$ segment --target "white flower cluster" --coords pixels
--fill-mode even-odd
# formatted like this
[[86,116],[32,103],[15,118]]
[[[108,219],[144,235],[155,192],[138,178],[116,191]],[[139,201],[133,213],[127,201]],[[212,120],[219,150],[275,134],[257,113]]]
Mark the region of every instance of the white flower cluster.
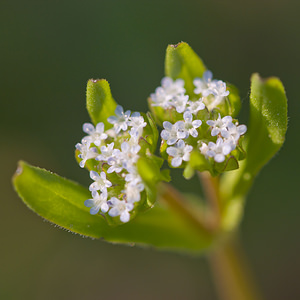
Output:
[[217,120],[208,120],[206,123],[210,126],[212,138],[217,136],[216,144],[212,141],[207,144],[200,140],[198,129],[202,124],[202,120],[197,119],[193,120],[193,115],[197,118],[198,112],[206,108],[210,111],[222,102],[224,98],[230,94],[226,89],[226,83],[220,80],[212,80],[212,73],[206,70],[202,79],[196,78],[193,82],[195,86],[194,93],[202,96],[198,99],[189,99],[189,95],[185,95],[184,82],[181,78],[174,81],[168,77],[163,78],[161,82],[161,87],[156,88],[155,93],[151,94],[151,106],[159,106],[165,109],[175,109],[178,113],[182,114],[182,119],[173,124],[167,121],[163,122],[163,129],[161,133],[161,138],[170,146],[166,150],[167,154],[173,157],[170,164],[174,167],[179,167],[183,161],[189,161],[191,151],[193,150],[193,146],[188,144],[184,140],[191,136],[198,139],[201,146],[199,150],[206,158],[213,157],[216,162],[220,163],[225,160],[225,156],[235,149],[241,135],[245,133],[247,129],[245,125],[233,124],[231,116],[226,116],[221,119],[220,113]]
[[174,107],[178,113],[182,113],[185,111],[190,111],[191,113],[196,115],[199,110],[203,110],[206,104],[206,108],[210,111],[221,103],[229,94],[229,92],[226,88],[226,83],[220,80],[213,80],[213,75],[211,71],[205,71],[202,79],[198,78],[194,79],[193,83],[195,87],[194,92],[197,95],[201,95],[201,97],[195,101],[189,100],[189,96],[185,94],[186,90],[184,88],[184,80],[180,79],[176,79],[175,81],[168,77],[164,77],[161,82],[161,86],[155,89],[155,93],[150,95],[152,101],[151,106],[159,106],[165,109],[170,109]]
[[207,144],[203,142],[200,149],[201,153],[207,157],[213,157],[216,162],[220,163],[225,160],[225,156],[235,149],[239,139],[241,135],[245,134],[248,128],[244,125],[232,124],[232,116],[226,116],[221,118],[220,113],[217,120],[209,120],[206,122],[211,128],[211,136],[218,136],[216,143],[210,142]]
[[226,83],[220,80],[212,80],[213,76],[212,72],[210,71],[205,71],[202,79],[196,78],[193,82],[196,88],[195,87],[194,93],[198,95],[199,94],[201,94],[203,98],[204,102],[209,110],[211,110],[221,103],[223,99],[229,95],[229,91],[226,90]]
[[178,121],[174,124],[167,121],[163,122],[164,131],[162,129],[161,135],[162,139],[166,141],[168,145],[176,145],[174,146],[168,147],[166,151],[169,155],[173,157],[171,164],[174,167],[179,167],[182,163],[182,161],[188,161],[190,156],[190,152],[194,149],[191,145],[186,144],[183,140],[191,136],[195,138],[198,136],[197,128],[201,126],[202,122],[201,120],[193,120],[193,115],[189,111],[185,111],[183,115],[184,121]]
[[[100,163],[94,169],[103,171],[90,171],[90,178],[95,181],[88,187],[92,194],[92,199],[85,200],[85,206],[90,207],[90,214],[96,214],[101,210],[102,213],[107,213],[112,217],[120,216],[120,220],[124,223],[130,221],[130,212],[134,207],[134,203],[140,201],[141,197],[141,192],[145,189],[141,178],[137,171],[136,164],[139,157],[139,152],[141,148],[139,145],[139,140],[143,133],[143,129],[147,124],[142,116],[136,112],[131,114],[129,110],[125,112],[121,106],[116,106],[115,115],[108,118],[108,122],[112,124],[114,128],[104,131],[104,123],[98,123],[95,128],[90,122],[83,125],[83,131],[88,134],[75,147],[81,153],[77,156],[82,159],[80,162],[80,167],[84,167],[87,160],[94,159]],[[112,173],[115,173],[123,184],[115,184],[106,178]],[[105,163],[109,166],[105,173],[102,167]],[[117,148],[116,144],[121,144]]]
[[151,106],[159,106],[165,108],[163,109],[168,109],[175,108],[178,113],[182,113],[187,110],[193,114],[197,114],[199,110],[204,110],[205,106],[201,98],[197,101],[189,101],[189,96],[185,94],[186,90],[184,88],[184,80],[178,79],[174,81],[168,77],[164,77],[161,82],[161,87],[156,88],[155,93],[150,95],[152,101]]

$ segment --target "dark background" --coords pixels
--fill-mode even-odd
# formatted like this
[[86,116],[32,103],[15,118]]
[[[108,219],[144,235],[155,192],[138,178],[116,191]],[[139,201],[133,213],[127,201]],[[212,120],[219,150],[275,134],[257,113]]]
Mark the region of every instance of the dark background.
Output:
[[[124,1],[119,0],[99,1],[29,1],[16,0],[0,2],[0,96],[1,102],[0,134],[1,185],[0,228],[0,299],[147,299],[217,299],[206,260],[177,254],[108,244],[97,240],[85,239],[56,228],[27,209],[12,189],[11,179],[20,158],[87,185],[90,181],[87,173],[80,169],[74,159],[74,146],[83,136],[81,125],[89,120],[85,107],[85,88],[88,78],[106,78],[110,82],[114,98],[127,109],[147,111],[146,99],[159,83],[163,75],[164,54],[167,44],[185,41],[198,53],[217,78],[231,82],[239,87],[244,106],[240,120],[246,123],[248,111],[249,78],[254,71],[265,77],[273,75],[280,77],[286,88],[289,104],[289,126],[286,142],[280,153],[261,172],[249,196],[241,229],[241,238],[258,283],[267,299],[300,299],[299,274],[300,270],[299,211],[299,124],[299,99],[300,7],[297,0],[223,1],[210,0],[196,1]],[[183,188],[187,183],[180,181]]]

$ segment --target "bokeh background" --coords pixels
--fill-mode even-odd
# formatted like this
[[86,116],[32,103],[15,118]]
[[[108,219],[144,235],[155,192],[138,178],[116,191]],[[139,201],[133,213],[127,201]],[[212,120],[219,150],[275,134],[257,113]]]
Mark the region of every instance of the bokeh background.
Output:
[[[281,0],[240,1],[236,0],[170,1],[166,0],[138,1],[113,0],[9,1],[3,0],[0,4],[0,77],[1,118],[0,177],[1,204],[0,209],[0,299],[146,299],[217,299],[206,260],[167,252],[113,245],[71,234],[45,222],[26,207],[12,190],[11,179],[20,158],[87,185],[89,181],[88,174],[79,168],[74,159],[74,146],[83,136],[81,125],[89,120],[85,107],[85,88],[88,78],[105,78],[109,80],[115,99],[127,109],[147,111],[146,99],[159,83],[163,75],[164,54],[167,44],[187,41],[218,78],[231,82],[239,87],[244,106],[241,116],[242,121],[247,122],[250,75],[257,71],[263,76],[277,75],[284,82],[289,100],[289,126],[286,142],[280,153],[261,172],[249,196],[241,229],[241,240],[258,283],[267,299],[300,299],[299,273],[300,269],[299,166],[299,96],[300,10],[299,1]],[[177,182],[184,189],[192,187],[182,180]]]

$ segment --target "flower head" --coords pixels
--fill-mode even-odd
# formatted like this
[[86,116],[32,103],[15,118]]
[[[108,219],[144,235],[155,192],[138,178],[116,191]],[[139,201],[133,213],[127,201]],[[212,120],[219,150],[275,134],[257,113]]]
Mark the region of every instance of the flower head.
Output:
[[205,109],[205,103],[204,105],[203,100],[202,98],[198,99],[200,100],[194,101],[189,100],[187,103],[187,107],[186,111],[187,111],[195,115],[197,115],[197,113],[201,110]]
[[186,111],[183,116],[184,118],[184,128],[187,138],[190,134],[193,137],[197,137],[198,135],[198,133],[196,129],[201,126],[202,122],[201,120],[194,120],[193,122],[193,116],[190,112]]
[[140,114],[141,113],[133,113],[128,124],[130,127],[131,125],[131,129],[129,132],[130,136],[136,140],[142,135],[143,129],[147,124],[144,119]]
[[238,126],[232,123],[230,123],[227,128],[227,136],[225,136],[226,138],[231,139],[232,139],[236,144],[239,139],[241,135],[245,134],[247,130],[247,126],[245,125],[238,125]]
[[225,156],[229,154],[233,149],[232,148],[232,143],[229,141],[225,141],[221,138],[218,138],[216,142],[217,143],[211,142],[208,143],[208,148],[202,145],[202,149],[200,148],[205,154],[205,155],[209,157],[213,157],[216,162],[220,163],[224,161],[225,160]]
[[193,82],[196,88],[194,89],[194,93],[197,94],[202,94],[202,96],[206,97],[211,94],[212,94],[211,85],[213,83],[212,79],[213,75],[211,71],[208,70],[204,72],[203,77],[202,79],[198,78],[194,79],[194,81]]
[[123,107],[119,105],[118,105],[115,110],[115,116],[112,116],[107,119],[108,122],[114,125],[115,131],[118,134],[121,130],[126,131],[127,129],[130,116],[131,112],[132,111],[128,110],[124,113]]
[[164,77],[161,81],[161,87],[156,88],[155,93],[151,94],[150,96],[152,101],[151,105],[154,106],[159,106],[164,108],[165,109],[171,108],[173,104],[173,100],[177,97],[184,94],[185,92],[184,85],[184,81],[181,79],[176,79],[174,82],[171,78],[167,77]]
[[89,159],[95,158],[98,154],[97,148],[93,147],[91,149],[90,145],[91,145],[90,141],[83,139],[82,139],[81,143],[77,143],[75,147],[76,147],[76,149],[80,151],[80,154],[77,156],[82,159],[80,163],[79,164],[81,168],[84,168],[86,161]]
[[130,219],[130,213],[129,213],[134,207],[135,206],[131,203],[128,203],[124,200],[120,200],[114,197],[113,197],[109,200],[109,204],[111,208],[108,213],[111,217],[113,217],[120,216],[120,220],[124,223],[128,222]]
[[176,143],[178,140],[179,139],[178,134],[178,127],[173,125],[173,124],[167,121],[166,120],[163,124],[164,130],[162,130],[161,134],[161,138],[164,140],[166,140],[168,145],[172,145]]
[[205,71],[202,79],[198,78],[196,78],[193,82],[196,88],[194,89],[194,93],[197,94],[201,94],[203,98],[204,96],[205,103],[208,109],[211,110],[221,103],[223,99],[229,95],[229,91],[227,91],[226,84],[226,83],[220,80],[212,80],[213,75],[211,71]]
[[123,162],[121,156],[121,151],[118,149],[114,149],[111,156],[107,159],[107,162],[110,166],[107,171],[107,173],[111,173],[116,172],[114,173],[119,173],[122,171],[123,167]]
[[[84,167],[86,160],[94,157],[99,163],[95,165],[90,172],[90,177],[95,181],[90,184],[89,190],[92,192],[92,198],[85,201],[85,206],[91,207],[90,214],[97,214],[100,209],[103,213],[108,212],[110,216],[120,216],[121,222],[128,222],[130,218],[130,212],[134,207],[135,203],[142,199],[141,194],[145,188],[137,169],[137,163],[141,147],[139,144],[144,129],[148,124],[140,113],[136,112],[131,114],[130,110],[124,111],[122,107],[118,105],[115,111],[115,116],[108,117],[108,122],[114,125],[114,127],[104,132],[104,123],[98,123],[95,129],[89,122],[83,125],[84,132],[90,134],[82,139],[82,144],[78,143],[76,147],[80,152],[79,156],[82,160],[79,166]],[[107,201],[108,195],[122,197],[122,200],[114,197]],[[164,86],[170,91],[172,87],[168,86],[168,82],[164,82]],[[110,180],[107,179],[107,174],[115,173],[109,176]],[[91,147],[92,142],[96,147]],[[113,142],[106,143],[107,140]],[[100,173],[96,170],[102,170]],[[111,180],[115,179],[116,183]],[[102,192],[99,195],[98,191]]]
[[222,118],[221,117],[220,113],[217,120],[208,120],[206,123],[210,126],[212,127],[211,135],[214,136],[220,134],[224,137],[228,137],[228,130],[227,128],[230,123],[232,123],[232,117],[230,116],[226,116]]
[[106,178],[106,174],[105,172],[101,172],[100,175],[96,172],[94,171],[90,171],[90,176],[95,182],[90,185],[89,190],[91,191],[95,191],[99,190],[103,192],[107,188],[112,186],[112,183],[108,180]]
[[104,214],[105,213],[108,211],[109,207],[107,203],[107,191],[105,190],[99,195],[100,194],[96,191],[93,191],[92,194],[93,199],[89,199],[84,202],[84,205],[87,207],[91,207],[90,212],[91,215],[97,214],[101,208],[101,210]]
[[167,94],[173,97],[183,93],[186,91],[184,87],[184,80],[180,79],[176,79],[174,82],[171,77],[164,77],[161,82],[162,86],[162,87],[166,93]]
[[112,155],[114,148],[114,142],[113,142],[109,144],[108,144],[105,146],[101,146],[100,150],[101,152],[101,154],[96,157],[96,160],[101,161],[107,161]]
[[190,157],[190,153],[193,149],[193,147],[189,145],[186,145],[183,140],[179,140],[176,144],[175,147],[168,147],[166,151],[169,155],[173,157],[173,158],[171,161],[171,165],[174,167],[179,167],[182,163],[182,161],[188,161]]
[[141,197],[141,194],[140,194],[144,189],[144,184],[140,182],[140,178],[136,178],[135,180],[130,181],[126,183],[124,193],[125,191],[126,197],[126,199],[128,203],[132,203],[140,201]]
[[104,124],[101,122],[94,127],[91,123],[84,123],[83,126],[83,131],[89,135],[83,138],[85,139],[85,140],[95,144],[96,146],[100,146],[102,140],[104,140],[107,138],[107,134],[105,133],[104,132]]
[[178,113],[183,113],[186,109],[186,107],[189,97],[188,95],[180,94],[178,95],[176,95],[173,99],[172,104],[175,108]]

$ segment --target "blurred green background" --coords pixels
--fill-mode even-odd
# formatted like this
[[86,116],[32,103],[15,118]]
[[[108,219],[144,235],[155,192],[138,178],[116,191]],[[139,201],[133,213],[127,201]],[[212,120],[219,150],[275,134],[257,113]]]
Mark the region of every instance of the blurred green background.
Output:
[[[83,136],[82,123],[89,121],[85,106],[85,88],[88,78],[105,78],[109,80],[115,99],[127,109],[147,111],[146,98],[158,86],[163,75],[164,54],[167,44],[185,41],[198,53],[217,78],[231,82],[239,87],[244,106],[241,116],[243,122],[247,121],[248,108],[249,78],[254,71],[264,76],[276,75],[284,82],[289,100],[289,127],[286,142],[280,153],[261,172],[249,196],[241,229],[241,239],[259,285],[267,299],[300,299],[299,274],[300,270],[299,209],[299,136],[299,96],[300,8],[298,0],[222,1],[211,0],[195,1],[127,1],[113,0],[11,1],[0,2],[1,117],[0,121],[1,145],[0,149],[1,165],[0,252],[0,299],[143,299],[217,299],[206,259],[146,249],[113,245],[97,240],[86,239],[59,229],[38,217],[25,206],[13,191],[11,180],[19,158],[87,185],[90,181],[87,173],[80,169],[74,159],[74,146]],[[183,189],[191,188],[183,180],[176,180]]]

